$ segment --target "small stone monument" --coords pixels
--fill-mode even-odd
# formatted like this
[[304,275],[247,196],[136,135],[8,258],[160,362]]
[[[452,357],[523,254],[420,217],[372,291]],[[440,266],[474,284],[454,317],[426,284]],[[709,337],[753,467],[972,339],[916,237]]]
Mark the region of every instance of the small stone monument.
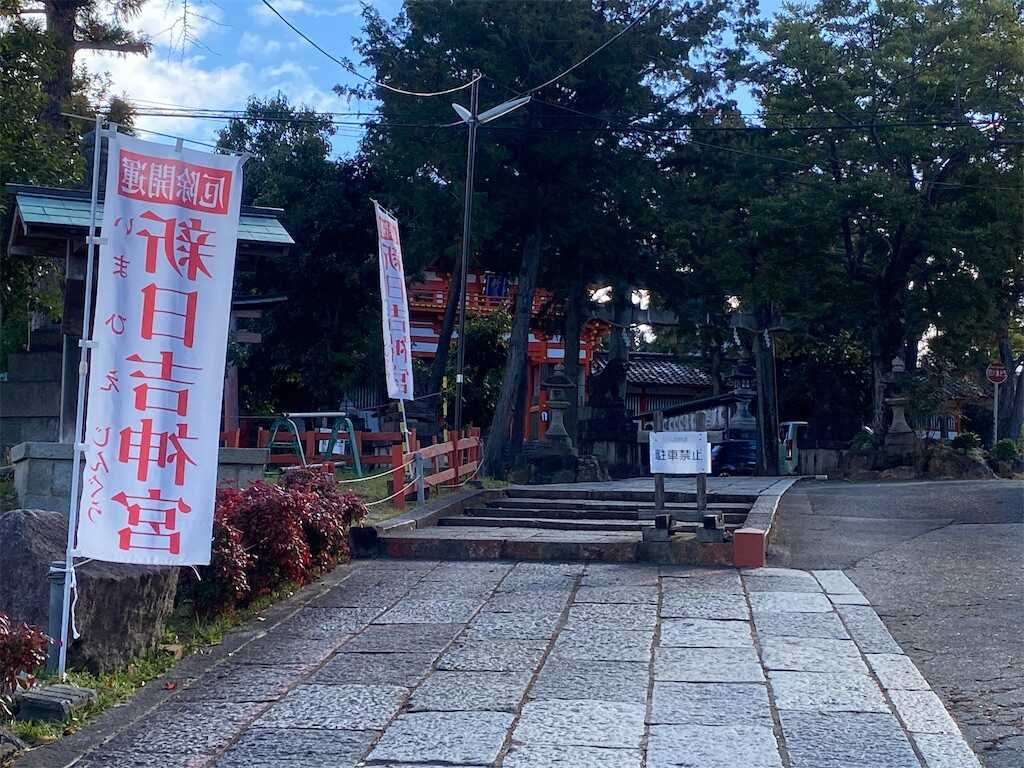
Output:
[[573,449],[572,439],[564,427],[564,413],[570,404],[569,398],[575,395],[576,385],[565,373],[564,364],[558,363],[555,367],[552,375],[541,383],[541,387],[548,391],[547,404],[550,415],[550,421],[544,436],[544,441],[572,453]]
[[569,398],[575,396],[576,385],[565,374],[564,366],[558,363],[550,377],[541,382],[541,387],[548,393],[547,404],[549,415],[548,427],[542,440],[525,442],[522,456],[528,469],[528,480],[529,484],[568,483],[576,481],[578,459],[571,438],[565,429],[564,414],[570,403]]

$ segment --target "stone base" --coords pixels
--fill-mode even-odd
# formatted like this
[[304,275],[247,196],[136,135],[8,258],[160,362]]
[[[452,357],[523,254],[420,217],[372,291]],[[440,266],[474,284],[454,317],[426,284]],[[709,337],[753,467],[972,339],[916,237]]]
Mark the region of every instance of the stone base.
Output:
[[34,688],[18,693],[14,699],[16,720],[24,721],[68,722],[73,714],[98,700],[97,692],[92,689],[63,684],[56,684]]
[[[75,606],[76,624],[82,636],[69,647],[69,662],[99,674],[124,665],[137,656],[153,649],[162,638],[165,624],[172,611],[178,576],[178,568],[128,565],[93,561],[76,569],[79,598]],[[0,516],[0,610],[16,621],[24,621],[48,630],[49,610],[49,586],[47,576],[51,561],[63,560],[67,533],[67,519],[64,513],[42,510],[14,510]]]
[[[24,442],[15,446],[10,452],[15,474],[15,487],[18,507],[24,509],[38,509],[62,512],[66,516],[69,508],[73,453],[73,446],[68,443],[38,442]],[[218,456],[218,485],[243,488],[262,477],[269,452],[265,449],[239,448],[220,448]]]

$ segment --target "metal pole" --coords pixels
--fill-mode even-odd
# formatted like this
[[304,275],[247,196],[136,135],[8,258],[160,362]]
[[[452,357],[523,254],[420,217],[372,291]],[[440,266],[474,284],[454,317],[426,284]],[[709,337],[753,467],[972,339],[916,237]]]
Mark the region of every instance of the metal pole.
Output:
[[999,392],[1000,384],[996,382],[993,382],[994,389],[993,420],[993,434],[992,447],[994,448],[998,440],[999,399]]
[[472,215],[472,202],[474,178],[478,105],[479,80],[475,80],[471,86],[470,113],[466,173],[465,193],[460,282],[456,387],[454,426],[456,440],[461,433],[462,423],[462,407],[464,376],[464,362],[466,342],[465,326],[468,272]]
[[86,447],[83,441],[84,414],[90,349],[95,344],[92,340],[92,288],[95,262],[99,240],[97,233],[97,215],[102,135],[102,117],[97,113],[94,132],[93,173],[90,206],[90,224],[85,285],[85,299],[79,368],[73,459],[68,526],[64,568],[64,578],[58,671],[61,680],[65,679],[71,604],[71,593],[73,577],[73,563],[80,502],[80,479],[81,461]]

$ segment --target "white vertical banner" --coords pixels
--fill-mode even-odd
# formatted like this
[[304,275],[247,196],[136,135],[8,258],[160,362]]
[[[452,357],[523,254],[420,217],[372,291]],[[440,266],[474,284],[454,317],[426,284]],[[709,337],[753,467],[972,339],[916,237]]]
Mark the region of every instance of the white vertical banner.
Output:
[[106,561],[170,565],[209,564],[210,558],[224,372],[242,182],[241,157],[202,153],[117,135],[110,138],[98,270],[85,437],[85,464],[80,504],[77,555]]
[[380,285],[382,304],[382,318],[385,371],[389,398],[403,400],[414,400],[414,390],[408,305],[398,222],[396,218],[374,201],[379,247]]

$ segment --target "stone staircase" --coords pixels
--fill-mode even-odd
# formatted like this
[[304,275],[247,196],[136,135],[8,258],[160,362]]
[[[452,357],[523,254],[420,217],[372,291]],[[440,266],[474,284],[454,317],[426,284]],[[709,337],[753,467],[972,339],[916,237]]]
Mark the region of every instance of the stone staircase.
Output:
[[[594,491],[565,489],[545,489],[537,486],[509,488],[504,496],[465,508],[460,515],[440,517],[437,526],[456,526],[466,528],[521,528],[577,532],[628,532],[641,533],[643,528],[654,526],[653,519],[646,519],[654,509],[653,494],[648,500],[643,492],[631,492],[625,499],[593,498]],[[700,521],[695,498],[687,498],[690,494],[676,493],[668,495],[666,508],[677,522],[674,531],[678,533],[695,533]],[[743,525],[752,501],[725,501],[716,498],[709,501],[708,511],[723,513],[727,530]]]
[[654,492],[651,477],[612,482],[510,487],[502,490],[463,492],[450,500],[443,497],[421,509],[375,526],[373,542],[365,553],[391,557],[459,560],[482,559],[546,560],[551,561],[586,560],[613,562],[655,562],[684,564],[729,565],[747,558],[735,556],[734,542],[755,540],[753,558],[763,558],[763,548],[779,498],[794,480],[773,478],[709,478],[708,512],[722,514],[725,527],[725,540],[697,535],[702,523],[697,507],[693,478],[672,479],[666,490],[666,506],[674,520],[670,541],[644,541],[643,530],[653,526]]

